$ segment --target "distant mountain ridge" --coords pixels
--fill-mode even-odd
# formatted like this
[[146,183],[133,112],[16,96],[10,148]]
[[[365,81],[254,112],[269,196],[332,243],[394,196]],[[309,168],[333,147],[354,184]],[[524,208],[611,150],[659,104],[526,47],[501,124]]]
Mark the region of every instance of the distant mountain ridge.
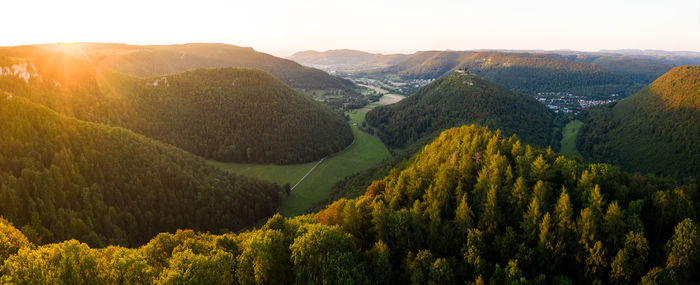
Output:
[[[466,51],[419,51],[412,54],[393,54],[387,55],[351,50],[332,50],[323,52],[309,51],[298,52],[289,58],[305,65],[362,76],[367,75],[399,76],[409,79],[433,79],[452,71],[462,68],[469,68],[473,72],[514,90],[528,93],[566,91],[584,95],[605,96],[615,93],[631,95],[677,65],[700,65],[700,52],[684,51],[638,50],[603,50],[595,52],[568,50],[527,50],[483,49]],[[489,59],[492,63],[486,66],[482,63]]]
[[357,87],[350,81],[330,75],[321,70],[305,67],[293,61],[277,57],[257,51],[250,47],[243,47],[227,44],[195,43],[170,45],[134,45],[111,43],[91,43],[87,42],[70,44],[45,44],[9,47],[0,47],[0,59],[3,55],[25,57],[37,57],[48,52],[67,50],[78,52],[91,59],[93,66],[105,70],[115,70],[135,76],[144,77],[174,73],[197,68],[222,67],[241,67],[258,68],[270,73],[292,87],[301,89],[338,90],[354,92]]
[[335,89],[353,91],[356,86],[350,81],[330,75],[320,70],[302,66],[295,62],[256,51],[249,47],[241,47],[225,44],[184,44],[182,45],[148,46],[142,46],[135,48],[131,48],[128,52],[105,56],[100,62],[100,66],[133,75],[145,77],[178,72],[196,68],[219,67],[244,67],[259,68],[272,74],[293,88],[314,89]]
[[396,64],[410,56],[406,54],[386,54],[370,53],[356,50],[345,49],[331,50],[320,52],[311,50],[298,52],[287,58],[305,65],[319,68],[324,70],[351,71],[364,70],[384,67]]
[[640,88],[634,81],[619,75],[610,72],[594,64],[588,63],[574,62],[556,54],[510,53],[496,52],[463,51],[426,51],[417,53],[395,65],[366,73],[371,74],[392,74],[403,78],[414,79],[434,79],[459,69],[467,69],[472,73],[493,81],[502,85],[512,90],[530,94],[541,92],[558,92],[565,91],[580,95],[598,97],[607,97],[613,94],[628,95]]

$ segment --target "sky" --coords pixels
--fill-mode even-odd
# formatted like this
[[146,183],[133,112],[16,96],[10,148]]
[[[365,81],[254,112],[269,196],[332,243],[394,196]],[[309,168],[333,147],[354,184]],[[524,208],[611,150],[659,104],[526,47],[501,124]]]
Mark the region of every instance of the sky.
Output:
[[336,1],[330,0],[283,1],[271,0],[239,1],[210,0],[180,1],[121,0],[117,1],[84,0],[2,0],[3,15],[0,22],[0,46],[61,42],[114,42],[134,44],[170,44],[194,42],[214,42],[253,47],[257,50],[283,56],[303,50],[355,49],[381,53],[401,52],[408,53],[420,50],[517,49],[564,49],[590,51],[605,49],[648,49],[700,51],[700,0],[529,0],[461,0],[401,1],[367,0]]

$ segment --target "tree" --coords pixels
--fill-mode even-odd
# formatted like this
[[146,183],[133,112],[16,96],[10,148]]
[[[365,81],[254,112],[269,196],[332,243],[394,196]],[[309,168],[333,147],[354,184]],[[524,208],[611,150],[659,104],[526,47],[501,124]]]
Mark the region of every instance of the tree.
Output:
[[603,219],[602,229],[606,236],[606,243],[611,246],[615,248],[619,247],[622,241],[623,236],[626,229],[626,225],[623,219],[623,214],[621,210],[618,206],[617,201],[612,201],[608,206],[607,210]]
[[525,179],[522,177],[518,177],[515,182],[513,186],[513,190],[511,192],[510,198],[509,200],[510,204],[514,206],[514,210],[520,210],[516,211],[516,216],[520,214],[526,210],[525,208],[528,202],[528,197],[527,193],[528,191]]
[[487,194],[486,200],[484,205],[484,209],[481,215],[479,222],[479,226],[485,234],[491,234],[495,233],[498,229],[499,222],[501,218],[501,214],[498,206],[497,193],[497,189],[495,185],[491,185]]
[[227,284],[235,278],[234,272],[235,264],[235,259],[233,255],[227,252],[219,250],[209,255],[194,253],[190,248],[174,253],[169,262],[169,266],[160,275],[158,283],[165,284]]
[[536,240],[538,231],[539,223],[541,216],[541,207],[538,198],[534,195],[522,220],[521,226],[527,238],[532,241]]
[[579,219],[577,221],[577,230],[580,236],[579,243],[591,248],[597,237],[598,225],[594,217],[593,211],[589,208],[584,208],[581,212]]
[[105,249],[101,252],[101,258],[98,266],[100,269],[100,278],[108,283],[121,284],[149,284],[154,282],[154,278],[157,277],[153,267],[149,265],[145,258],[135,250],[112,246]]
[[655,267],[648,271],[648,273],[644,276],[642,278],[639,284],[642,285],[675,285],[679,284],[678,279],[676,274],[673,270],[659,267]]
[[53,244],[41,247],[36,250],[32,250],[27,247],[22,248],[17,254],[9,257],[5,262],[2,269],[3,274],[0,278],[1,283],[27,284],[99,284],[108,282],[100,277],[98,269],[98,256],[96,250],[90,249],[87,245],[74,240],[70,240],[59,244]]
[[607,265],[606,252],[601,241],[596,241],[592,246],[586,248],[587,252],[587,256],[585,261],[586,267],[586,274],[591,278],[596,278],[600,275]]
[[435,260],[431,252],[427,250],[422,250],[417,253],[409,252],[404,262],[404,271],[407,275],[406,276],[406,281],[413,285],[427,284],[431,281],[430,276],[431,267]]
[[371,197],[375,197],[376,196],[384,193],[386,185],[384,181],[382,180],[378,180],[373,182],[372,183],[367,189],[365,193]]
[[392,266],[390,260],[389,247],[381,240],[376,242],[372,248],[365,253],[367,261],[366,271],[369,278],[374,284],[389,284],[392,280]]
[[548,212],[544,214],[539,227],[539,243],[542,247],[551,252],[554,252],[555,248],[555,237],[552,229],[553,227],[549,213]]
[[550,166],[540,153],[540,155],[535,159],[536,160],[532,163],[531,174],[532,181],[545,180],[549,179],[550,173],[549,175],[549,170]]
[[688,217],[676,226],[673,235],[666,245],[667,253],[666,269],[672,269],[684,277],[691,277],[695,274],[694,269],[697,269],[698,262],[700,261],[700,232],[697,225]]
[[570,201],[569,195],[564,187],[562,187],[562,190],[555,206],[554,213],[554,217],[556,225],[556,234],[559,239],[564,239],[563,242],[568,242],[567,238],[573,230],[574,226],[572,221],[573,213],[573,207]]
[[595,221],[600,222],[603,216],[603,210],[605,206],[605,202],[602,195],[600,191],[600,188],[597,183],[590,192],[588,200],[587,207],[591,209],[591,212]]
[[281,231],[277,230],[264,230],[252,232],[243,242],[242,245],[243,250],[240,255],[236,258],[236,276],[240,284],[287,284],[292,281],[291,274],[291,265],[289,261],[289,253],[285,242],[285,238]]
[[30,246],[31,244],[22,232],[13,227],[11,223],[4,219],[0,217],[0,265],[11,255],[15,254],[22,248]]
[[450,264],[446,259],[442,258],[437,258],[433,263],[430,268],[429,276],[431,281],[427,284],[452,284],[455,282],[454,278],[454,274],[452,268]]
[[359,239],[363,237],[363,228],[364,221],[360,215],[354,201],[351,201],[346,204],[343,210],[343,212],[341,224],[341,228],[346,232],[351,234]]
[[623,248],[618,251],[611,263],[611,279],[621,281],[630,282],[642,274],[647,260],[649,248],[646,238],[640,233],[629,232],[626,236]]
[[359,263],[359,256],[352,238],[349,234],[343,233],[336,227],[330,227],[318,224],[313,224],[304,226],[305,233],[296,238],[290,247],[294,273],[298,284],[317,283],[334,284],[361,283],[366,279],[363,266]]
[[486,246],[483,237],[483,233],[477,229],[469,229],[466,243],[462,250],[462,254],[464,259],[466,263],[470,265],[473,276],[477,276],[485,273],[486,265],[486,261],[483,256],[486,250]]
[[460,229],[467,229],[472,227],[474,223],[473,218],[474,214],[467,202],[467,195],[465,192],[462,196],[458,205],[455,213],[455,217],[454,221]]
[[533,194],[537,197],[540,204],[542,208],[541,210],[545,210],[546,206],[550,205],[550,190],[548,186],[541,180],[538,180],[533,188]]

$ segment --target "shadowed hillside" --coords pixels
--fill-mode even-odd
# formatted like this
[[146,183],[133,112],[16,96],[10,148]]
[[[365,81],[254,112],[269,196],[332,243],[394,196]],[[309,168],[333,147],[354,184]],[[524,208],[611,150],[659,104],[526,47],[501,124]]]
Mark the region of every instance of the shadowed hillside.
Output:
[[0,97],[0,215],[15,224],[35,243],[55,242],[75,238],[95,246],[116,244],[136,246],[158,233],[183,228],[191,228],[204,231],[237,230],[273,213],[284,197],[283,189],[277,185],[225,173],[205,163],[203,159],[169,145],[158,142],[124,129],[86,122],[62,116],[46,108],[5,92]]

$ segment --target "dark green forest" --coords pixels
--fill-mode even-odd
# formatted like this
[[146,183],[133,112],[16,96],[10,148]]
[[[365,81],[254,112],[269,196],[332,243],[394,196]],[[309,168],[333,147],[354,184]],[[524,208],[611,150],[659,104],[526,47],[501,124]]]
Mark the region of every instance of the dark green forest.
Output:
[[431,138],[448,128],[468,124],[476,124],[502,130],[505,135],[516,133],[526,142],[544,147],[550,143],[554,114],[541,104],[529,96],[511,91],[499,85],[474,75],[456,73],[441,78],[420,89],[413,95],[395,104],[376,108],[366,114],[366,120],[370,126],[376,128],[377,135],[391,148],[401,148],[423,139],[423,144],[428,143],[424,138]]
[[584,125],[577,139],[578,147],[586,158],[592,161],[602,161],[616,164],[629,171],[638,171],[644,173],[654,173],[679,178],[691,176],[699,177],[700,169],[700,124],[698,124],[700,100],[700,66],[681,66],[673,69],[636,94],[615,104],[587,109],[583,115]]
[[404,78],[414,78],[427,79],[438,78],[458,69],[467,69],[472,73],[478,75],[502,85],[508,89],[532,95],[541,92],[566,92],[596,98],[607,98],[612,94],[618,94],[624,96],[630,95],[644,87],[634,80],[611,72],[593,63],[571,61],[562,56],[554,54],[509,53],[497,52],[455,51],[427,51],[417,53],[395,65],[375,71],[369,72],[373,74],[394,74]]
[[[99,248],[108,244],[130,246],[140,245],[159,233],[184,228],[215,232],[240,229],[274,213],[287,193],[278,185],[225,173],[205,163],[203,159],[169,145],[158,142],[124,129],[86,122],[62,116],[49,109],[5,92],[0,98],[0,195],[0,215],[17,226],[32,243],[39,244],[61,241],[74,238]],[[0,233],[0,245],[7,236]],[[0,252],[7,248],[0,246]]]
[[524,144],[514,136],[507,138],[484,128],[465,126],[446,131],[414,157],[411,163],[392,170],[388,176],[373,183],[362,197],[351,200],[341,199],[317,214],[288,218],[275,215],[258,229],[236,234],[214,235],[187,230],[159,234],[143,246],[132,249],[111,246],[97,250],[74,240],[40,246],[31,243],[9,223],[0,220],[3,265],[1,281],[7,283],[61,283],[84,284],[124,283],[209,284],[596,284],[691,284],[700,278],[695,270],[700,264],[700,231],[697,224],[699,202],[697,184],[678,185],[671,181],[624,172],[609,164],[588,164]]
[[[0,76],[0,88],[48,107],[62,114],[83,120],[127,128],[136,132],[174,145],[204,157],[224,161],[280,163],[293,163],[313,161],[343,149],[353,140],[351,129],[340,115],[303,94],[292,89],[269,74],[258,69],[232,68],[200,69],[148,78],[138,78],[93,66],[95,62],[80,51],[67,49],[49,50],[36,48],[16,54],[7,51],[3,59],[12,64],[24,66],[30,76],[26,80],[20,76]],[[18,55],[28,56],[20,60],[9,58]]]
[[122,92],[131,110],[137,114],[138,121],[124,122],[124,126],[146,135],[172,144],[202,156],[223,161],[271,162],[280,164],[313,161],[343,149],[352,142],[353,136],[350,128],[345,120],[329,108],[290,88],[270,75],[259,70],[224,68],[220,69],[201,69],[160,77],[154,77],[140,80]]

